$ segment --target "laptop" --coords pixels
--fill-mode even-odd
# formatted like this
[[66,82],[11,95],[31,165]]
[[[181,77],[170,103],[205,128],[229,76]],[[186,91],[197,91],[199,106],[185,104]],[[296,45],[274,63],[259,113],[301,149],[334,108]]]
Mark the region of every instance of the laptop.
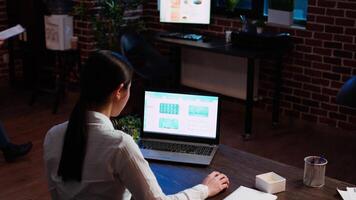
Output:
[[147,159],[205,165],[210,164],[217,150],[219,143],[219,139],[220,105],[218,96],[180,93],[157,91],[145,91],[144,98],[144,106],[143,123],[141,137],[139,144],[140,149],[143,155]]

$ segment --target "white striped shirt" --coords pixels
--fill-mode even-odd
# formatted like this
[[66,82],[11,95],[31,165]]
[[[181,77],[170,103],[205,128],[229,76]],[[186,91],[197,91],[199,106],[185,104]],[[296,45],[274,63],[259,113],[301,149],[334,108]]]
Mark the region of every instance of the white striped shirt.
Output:
[[58,166],[60,161],[65,132],[66,132],[68,122],[63,123],[55,126],[49,130],[45,138],[44,145],[44,159],[47,173],[49,188],[53,200],[61,199],[65,200],[69,199],[88,200],[94,199],[117,200],[129,200],[132,194],[136,200],[195,200],[206,199],[208,196],[208,190],[207,186],[200,184],[173,195],[165,195],[162,191],[156,179],[147,162],[144,158],[137,145],[129,135],[121,131],[115,130],[109,118],[101,113],[90,111],[88,114],[88,134],[87,149],[84,162],[81,182],[63,182],[57,174]]

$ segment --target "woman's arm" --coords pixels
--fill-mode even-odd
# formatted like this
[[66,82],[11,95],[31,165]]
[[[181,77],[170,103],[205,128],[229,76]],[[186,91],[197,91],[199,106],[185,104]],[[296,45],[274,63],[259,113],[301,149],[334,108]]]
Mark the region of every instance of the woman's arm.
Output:
[[156,200],[201,200],[211,196],[213,196],[220,192],[224,189],[228,187],[229,181],[226,176],[218,172],[214,172],[207,176],[203,183],[173,195],[165,195],[162,191],[157,181],[155,176],[149,166],[147,161],[144,158],[138,147],[131,137],[127,135],[124,135],[122,145],[115,156],[114,163],[114,169],[117,176],[133,195],[135,199]]

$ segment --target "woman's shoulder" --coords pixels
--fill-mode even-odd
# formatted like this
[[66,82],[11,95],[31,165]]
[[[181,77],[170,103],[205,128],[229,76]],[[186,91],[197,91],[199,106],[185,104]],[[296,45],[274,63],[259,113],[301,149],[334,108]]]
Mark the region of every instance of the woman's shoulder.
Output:
[[58,154],[59,156],[60,154],[62,145],[64,138],[65,133],[68,123],[69,122],[63,122],[65,123],[58,124],[49,129],[44,139],[43,143],[44,155],[44,159],[47,160],[51,157],[52,157]]
[[119,143],[117,147],[120,148],[126,149],[130,149],[136,144],[133,139],[130,135],[120,130],[113,130],[113,134],[115,138],[116,138]]
[[60,124],[55,125],[49,129],[46,135],[46,137],[49,136],[56,135],[62,133],[64,133],[66,130],[68,125],[68,121],[66,121]]
[[132,141],[129,141],[133,138],[132,137],[123,131],[119,130],[115,130],[117,129],[113,130],[112,129],[112,134],[111,134],[113,138],[119,141],[121,141],[119,142],[125,144],[127,143]]
[[53,138],[62,137],[64,134],[66,130],[68,125],[68,121],[64,122],[60,124],[55,125],[48,130],[46,135],[45,138],[45,142],[51,140],[51,138]]

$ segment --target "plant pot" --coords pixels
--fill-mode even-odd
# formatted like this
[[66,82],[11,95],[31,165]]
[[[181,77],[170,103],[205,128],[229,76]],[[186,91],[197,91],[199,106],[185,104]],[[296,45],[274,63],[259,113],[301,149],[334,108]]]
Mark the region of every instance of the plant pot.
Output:
[[268,23],[278,24],[283,25],[289,26],[293,24],[293,12],[291,11],[285,11],[272,9],[268,9]]
[[256,31],[258,35],[259,34],[263,33],[263,27],[256,27]]

